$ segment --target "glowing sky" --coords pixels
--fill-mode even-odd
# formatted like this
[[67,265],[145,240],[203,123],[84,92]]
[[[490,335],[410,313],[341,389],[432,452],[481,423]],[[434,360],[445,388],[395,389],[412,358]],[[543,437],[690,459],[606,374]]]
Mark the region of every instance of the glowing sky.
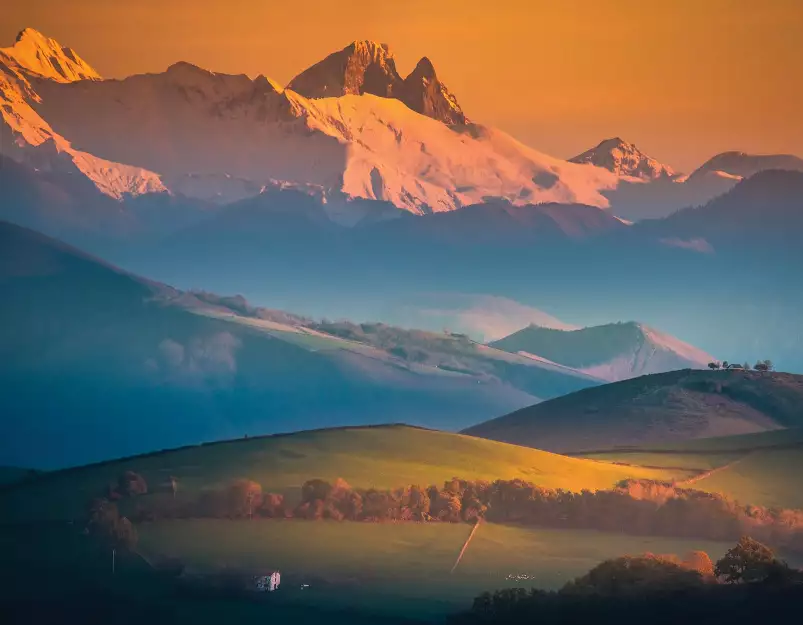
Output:
[[751,152],[803,153],[803,0],[462,0],[299,0],[125,0],[5,0],[0,19],[0,45],[10,45],[18,31],[29,25],[75,49],[105,77],[161,70],[181,59],[215,71],[268,76],[284,84],[305,67],[356,39],[372,39],[390,44],[402,74],[409,72],[420,57],[427,55],[472,120],[502,128],[538,150],[568,158],[611,136],[620,136],[681,171],[687,171],[715,153],[735,149]]

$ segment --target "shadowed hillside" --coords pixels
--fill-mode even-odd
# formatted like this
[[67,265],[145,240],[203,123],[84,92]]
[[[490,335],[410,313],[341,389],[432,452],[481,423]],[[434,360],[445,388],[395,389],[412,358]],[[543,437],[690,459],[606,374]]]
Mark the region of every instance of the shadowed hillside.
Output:
[[692,439],[759,432],[803,425],[803,376],[779,373],[681,370],[662,374],[650,375],[585,390],[559,398],[468,428],[464,433],[529,446],[561,453],[604,449],[622,446],[652,445]]

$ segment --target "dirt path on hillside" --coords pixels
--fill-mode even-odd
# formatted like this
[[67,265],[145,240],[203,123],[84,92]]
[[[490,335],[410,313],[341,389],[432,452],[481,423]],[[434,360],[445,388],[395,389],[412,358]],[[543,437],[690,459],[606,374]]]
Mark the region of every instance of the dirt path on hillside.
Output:
[[477,522],[474,525],[459,554],[450,572],[450,573],[454,573],[468,547],[470,542],[474,536],[479,527],[482,522],[482,518],[478,518]]

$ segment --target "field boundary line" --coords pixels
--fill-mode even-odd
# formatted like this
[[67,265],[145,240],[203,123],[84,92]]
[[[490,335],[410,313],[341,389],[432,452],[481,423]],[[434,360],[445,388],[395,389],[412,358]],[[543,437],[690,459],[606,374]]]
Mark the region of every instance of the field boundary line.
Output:
[[479,527],[482,522],[482,518],[479,516],[477,521],[474,525],[468,537],[463,545],[459,554],[450,572],[450,574],[454,573],[470,543],[475,534]]

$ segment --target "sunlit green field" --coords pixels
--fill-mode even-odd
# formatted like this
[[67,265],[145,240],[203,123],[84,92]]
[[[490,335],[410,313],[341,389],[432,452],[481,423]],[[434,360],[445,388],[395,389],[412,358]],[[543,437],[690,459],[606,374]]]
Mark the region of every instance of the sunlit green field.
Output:
[[655,451],[645,452],[624,449],[596,454],[588,454],[583,457],[643,467],[659,467],[665,470],[687,469],[702,475],[688,484],[694,488],[723,494],[742,503],[785,508],[803,508],[803,491],[800,487],[799,477],[803,471],[803,430],[791,429],[728,437],[695,440],[657,447]]
[[179,497],[191,497],[204,488],[224,487],[233,479],[246,478],[259,482],[265,490],[296,496],[303,482],[312,478],[331,480],[342,478],[354,487],[390,488],[410,484],[440,484],[453,477],[488,480],[521,478],[545,487],[579,491],[583,489],[607,489],[624,478],[681,479],[691,474],[686,471],[640,468],[567,457],[527,448],[462,435],[402,426],[382,426],[323,430],[240,440],[186,448],[50,474],[24,487],[0,493],[0,520],[51,519],[71,519],[82,515],[86,504],[91,498],[102,495],[124,470],[132,470],[144,475],[151,492],[167,489],[167,478],[172,475],[178,479]]
[[752,452],[736,462],[694,483],[694,488],[725,494],[740,502],[771,507],[803,509],[803,490],[800,477],[803,473],[803,449],[791,449],[763,450]]
[[[305,601],[343,602],[343,606],[356,604],[372,610],[395,610],[413,605],[423,614],[438,614],[469,606],[473,598],[484,591],[511,586],[522,587],[557,588],[609,557],[647,552],[684,554],[691,550],[703,549],[717,559],[732,545],[702,540],[638,537],[579,530],[545,530],[486,524],[480,526],[455,571],[450,572],[472,528],[465,524],[421,524],[312,522],[296,520],[271,521],[188,520],[143,524],[140,528],[140,549],[149,559],[164,555],[180,558],[189,569],[201,572],[227,567],[245,571],[280,570],[287,580],[302,575],[312,579],[310,593],[298,595]],[[324,585],[316,589],[316,578]]]

